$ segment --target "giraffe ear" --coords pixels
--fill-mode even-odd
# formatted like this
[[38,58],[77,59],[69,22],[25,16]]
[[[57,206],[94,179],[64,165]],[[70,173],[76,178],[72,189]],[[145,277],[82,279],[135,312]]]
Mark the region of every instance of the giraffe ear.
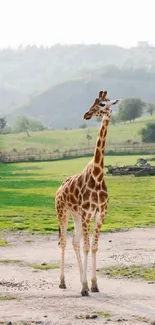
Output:
[[102,92],[102,100],[106,100],[105,99],[107,95],[107,91],[106,90]]
[[115,99],[117,100],[111,100],[111,105],[113,105],[117,104],[122,100],[118,99]]
[[98,97],[98,98],[102,98],[103,96],[103,91],[100,91]]

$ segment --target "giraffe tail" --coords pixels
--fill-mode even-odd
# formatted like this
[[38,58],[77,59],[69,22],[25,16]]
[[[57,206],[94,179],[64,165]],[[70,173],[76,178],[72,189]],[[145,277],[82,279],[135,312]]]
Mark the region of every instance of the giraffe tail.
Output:
[[59,225],[59,233],[58,240],[59,238],[58,245],[60,246],[61,233],[61,230]]

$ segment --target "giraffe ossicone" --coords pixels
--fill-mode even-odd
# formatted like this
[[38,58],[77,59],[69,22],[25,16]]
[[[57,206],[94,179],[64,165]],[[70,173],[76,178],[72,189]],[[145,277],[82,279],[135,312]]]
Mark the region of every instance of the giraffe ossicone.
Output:
[[[97,283],[96,270],[96,253],[98,249],[98,243],[100,230],[105,218],[108,204],[108,193],[104,178],[104,157],[105,145],[107,134],[107,130],[111,114],[111,106],[116,104],[121,100],[109,100],[107,97],[107,91],[100,91],[98,96],[95,100],[93,104],[85,114],[83,118],[87,120],[97,116],[103,116],[97,140],[93,159],[88,164],[81,173],[67,178],[58,189],[55,200],[56,211],[59,223],[59,242],[61,249],[60,281],[59,288],[66,288],[64,269],[65,255],[66,241],[68,221],[69,216],[72,215],[74,222],[75,230],[72,242],[76,255],[79,269],[82,288],[81,292],[82,296],[88,296],[88,290],[87,272],[88,254],[90,250],[90,240],[89,236],[90,226],[90,220],[94,217],[94,231],[91,245],[92,259],[92,263],[91,292],[99,292]],[[80,248],[80,241],[83,234],[83,245],[84,259],[82,263]]]

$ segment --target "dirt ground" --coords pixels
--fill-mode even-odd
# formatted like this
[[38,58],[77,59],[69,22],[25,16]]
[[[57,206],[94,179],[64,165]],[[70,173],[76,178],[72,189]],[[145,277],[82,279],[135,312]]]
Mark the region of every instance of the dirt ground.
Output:
[[[14,300],[0,300],[0,322],[9,322],[23,324],[27,323],[34,324],[68,325],[73,324],[123,324],[150,324],[155,318],[155,283],[150,283],[147,281],[128,279],[112,279],[100,276],[98,271],[98,282],[101,293],[90,293],[90,297],[81,297],[80,293],[81,289],[78,269],[74,252],[72,248],[71,239],[71,235],[68,236],[68,242],[66,252],[66,278],[67,290],[58,289],[59,279],[59,269],[47,270],[35,270],[27,264],[55,263],[59,263],[60,251],[57,242],[57,236],[53,235],[35,236],[21,233],[11,234],[4,233],[5,237],[12,246],[0,247],[0,259],[8,259],[10,260],[19,259],[23,261],[22,263],[0,263],[0,297],[5,295],[16,297]],[[155,228],[153,229],[135,229],[122,232],[101,234],[100,238],[98,258],[98,268],[111,265],[132,264],[146,264],[155,263]],[[97,319],[82,319],[80,315],[97,315]],[[89,283],[91,276],[91,253],[89,259]],[[97,312],[108,313],[107,317]],[[33,240],[28,243],[27,240]]]

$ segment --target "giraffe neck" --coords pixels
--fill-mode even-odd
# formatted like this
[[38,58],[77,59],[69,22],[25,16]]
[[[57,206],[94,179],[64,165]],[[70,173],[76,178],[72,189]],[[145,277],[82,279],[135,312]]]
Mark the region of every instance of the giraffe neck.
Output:
[[107,130],[109,122],[109,120],[104,118],[103,118],[99,132],[96,144],[93,161],[93,176],[97,177],[97,178],[99,182],[102,180],[104,171],[104,159],[105,143],[107,134]]

